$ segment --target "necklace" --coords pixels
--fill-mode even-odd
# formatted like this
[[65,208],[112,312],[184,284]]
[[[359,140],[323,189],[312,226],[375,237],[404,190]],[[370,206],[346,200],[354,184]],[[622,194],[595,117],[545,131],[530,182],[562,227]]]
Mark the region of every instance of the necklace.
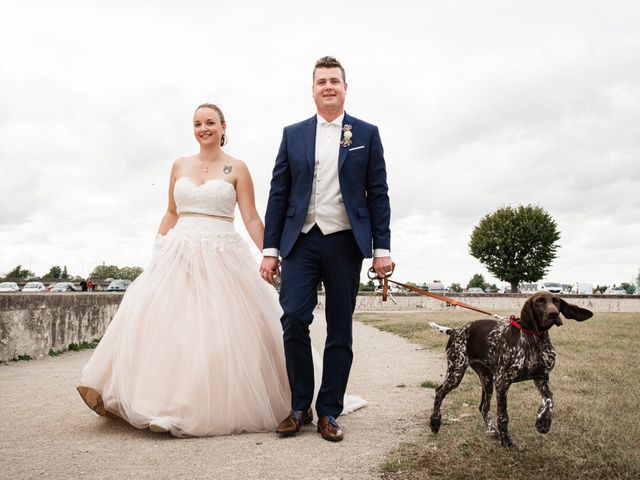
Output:
[[204,169],[204,173],[207,173],[209,168],[210,165],[211,167],[211,164],[215,163],[215,159],[214,161],[211,161],[205,164]]

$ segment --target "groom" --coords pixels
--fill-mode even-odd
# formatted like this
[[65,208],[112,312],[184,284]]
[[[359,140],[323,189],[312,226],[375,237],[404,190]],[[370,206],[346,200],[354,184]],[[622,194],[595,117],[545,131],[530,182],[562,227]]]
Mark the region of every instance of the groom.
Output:
[[291,414],[279,424],[276,431],[283,436],[296,434],[303,425],[313,421],[311,405],[314,393],[314,373],[309,329],[317,302],[317,286],[322,280],[326,294],[326,310],[327,334],[324,352],[322,381],[316,401],[319,431],[325,440],[342,441],[343,432],[336,419],[341,413],[352,360],[352,317],[357,295],[363,258],[374,256],[373,267],[380,277],[391,270],[390,245],[390,209],[382,144],[377,127],[345,114],[344,106],[347,87],[343,66],[334,57],[323,57],[315,63],[312,92],[318,113],[313,117],[285,128],[275,164],[265,219],[264,247],[260,273],[271,284],[280,267],[278,257],[282,257],[280,301],[284,313],[281,319],[288,376],[292,395]]

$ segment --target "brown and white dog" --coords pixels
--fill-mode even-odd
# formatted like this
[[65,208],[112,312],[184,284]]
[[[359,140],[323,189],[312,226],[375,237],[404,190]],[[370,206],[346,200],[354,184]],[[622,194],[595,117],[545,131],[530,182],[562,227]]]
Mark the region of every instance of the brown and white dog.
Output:
[[[561,313],[565,318],[583,321],[593,316],[591,311],[569,303],[558,296],[547,292],[537,292],[525,302],[519,319],[511,318],[509,322],[493,320],[478,320],[470,322],[457,329],[446,328],[430,322],[431,327],[450,335],[446,348],[448,367],[443,384],[436,388],[433,411],[430,420],[430,428],[435,434],[439,431],[441,423],[440,407],[445,396],[459,385],[469,365],[478,375],[483,387],[480,411],[491,436],[500,438],[502,446],[509,447],[515,446],[508,432],[507,391],[512,383],[532,379],[542,398],[542,403],[538,411],[535,426],[540,433],[547,433],[551,425],[553,406],[552,392],[549,387],[549,374],[555,364],[555,353],[547,331],[554,325],[562,326]],[[493,426],[490,411],[490,401],[495,386],[497,401],[497,429]]]

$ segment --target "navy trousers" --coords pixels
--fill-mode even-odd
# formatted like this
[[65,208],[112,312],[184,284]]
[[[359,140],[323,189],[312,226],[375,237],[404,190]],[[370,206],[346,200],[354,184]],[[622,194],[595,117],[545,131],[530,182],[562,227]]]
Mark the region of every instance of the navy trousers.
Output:
[[316,411],[319,416],[325,415],[338,417],[343,410],[343,401],[352,362],[352,318],[358,290],[363,257],[350,230],[325,235],[315,226],[306,234],[301,234],[291,252],[282,262],[280,300],[283,311],[282,322],[287,371],[292,393],[292,410],[306,410],[311,406],[314,390],[314,374],[309,327],[313,320],[313,311],[317,304],[317,289],[319,282],[323,282],[325,290],[327,334],[323,358],[322,382],[316,402]]

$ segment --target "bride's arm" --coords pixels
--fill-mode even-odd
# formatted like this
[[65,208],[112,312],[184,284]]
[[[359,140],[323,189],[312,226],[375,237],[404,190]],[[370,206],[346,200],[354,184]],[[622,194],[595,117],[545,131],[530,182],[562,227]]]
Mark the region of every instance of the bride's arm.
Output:
[[169,197],[167,210],[162,220],[157,234],[164,236],[168,231],[174,227],[178,219],[178,215],[173,193],[176,179],[176,172],[178,160],[177,160],[172,167],[169,187]]
[[261,252],[263,247],[264,225],[255,207],[255,196],[252,179],[249,171],[244,162],[237,161],[236,166],[237,172],[236,189],[238,206],[246,229],[257,248]]

